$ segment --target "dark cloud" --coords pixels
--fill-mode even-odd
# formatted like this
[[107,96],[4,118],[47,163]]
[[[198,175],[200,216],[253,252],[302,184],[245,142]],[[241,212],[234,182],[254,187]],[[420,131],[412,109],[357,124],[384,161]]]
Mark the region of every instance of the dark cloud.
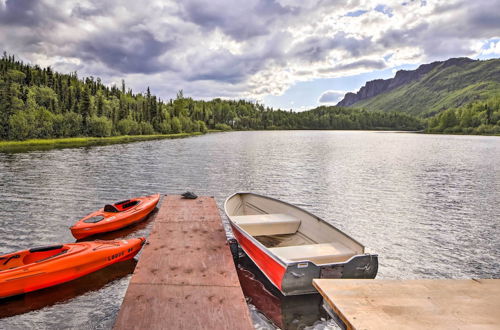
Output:
[[209,30],[220,29],[226,34],[237,40],[245,40],[254,37],[269,34],[272,23],[277,17],[295,11],[289,8],[283,7],[278,3],[272,0],[251,0],[244,2],[215,0],[208,3],[202,0],[180,1],[185,19],[202,27]]
[[312,62],[324,60],[331,50],[338,49],[345,50],[353,56],[357,57],[361,55],[371,48],[375,47],[369,37],[359,39],[351,36],[344,32],[337,32],[333,38],[318,37],[314,36],[306,39],[300,43],[296,44],[290,53],[295,57]]
[[[52,65],[64,71],[78,70],[83,75],[101,76],[104,81],[132,80],[138,90],[144,85],[156,84],[163,91],[175,90],[180,87],[203,96],[272,93],[277,93],[296,81],[314,78],[314,72],[324,76],[339,76],[362,70],[383,69],[389,63],[396,65],[431,59],[471,55],[479,43],[500,35],[500,0],[450,1],[441,3],[407,0],[404,4],[374,5],[369,10],[358,1],[320,0],[248,0],[244,1],[210,0],[161,1],[145,4],[130,0],[50,0],[0,0],[0,43],[5,50],[42,65]],[[329,67],[324,63],[336,63]]]
[[126,30],[124,31],[101,31],[100,34],[95,34],[90,38],[78,44],[74,55],[80,57],[85,60],[100,62],[122,73],[153,73],[168,70],[169,64],[160,62],[159,57],[176,45],[173,41],[162,42],[156,39],[150,31],[134,31]]
[[233,84],[240,83],[252,75],[260,71],[268,63],[262,57],[257,54],[253,54],[235,55],[225,49],[211,54],[211,55],[203,60],[193,58],[188,62],[189,72],[187,76],[188,81],[206,80],[221,81]]
[[416,47],[420,43],[420,39],[422,39],[422,36],[426,35],[428,30],[430,27],[429,23],[423,22],[413,27],[405,29],[390,29],[384,32],[380,38],[376,40],[376,43],[388,49],[392,48],[396,48],[403,45],[410,45],[414,44]]
[[434,42],[436,40],[448,41],[452,39],[460,43],[460,39],[467,40],[467,39],[490,38],[496,35],[500,35],[500,0],[480,1],[462,1],[451,3],[445,3],[435,7],[430,16],[432,18],[436,20],[437,24],[429,26],[428,33],[419,34],[419,41],[425,42],[426,41]]
[[324,74],[325,73],[330,73],[346,71],[357,69],[378,70],[386,68],[387,66],[386,62],[382,60],[371,60],[363,59],[365,60],[360,60],[348,63],[336,65],[330,68],[320,69],[319,72]]
[[104,14],[102,8],[91,6],[83,6],[83,5],[79,3],[72,9],[71,14],[71,16],[86,19],[95,16],[101,16]]
[[[474,33],[473,36],[491,36],[492,33],[496,33],[497,36],[500,36],[500,1],[496,0],[492,0],[485,3],[479,2],[472,2],[465,13],[464,22],[461,22],[464,26],[472,27]],[[463,29],[462,33],[470,29]],[[460,22],[455,22],[459,25]],[[467,5],[463,3],[464,6]]]
[[345,92],[343,91],[336,91],[331,90],[323,92],[318,101],[318,102],[323,103],[337,103],[345,94]]
[[44,20],[44,12],[42,9],[43,5],[40,1],[34,0],[7,0],[4,7],[0,6],[0,24],[4,25],[27,26],[33,26],[38,25],[40,21]]

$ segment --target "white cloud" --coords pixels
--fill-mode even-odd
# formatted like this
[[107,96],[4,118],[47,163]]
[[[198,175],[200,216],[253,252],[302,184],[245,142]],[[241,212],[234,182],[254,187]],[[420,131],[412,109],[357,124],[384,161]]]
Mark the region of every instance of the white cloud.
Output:
[[[407,64],[413,64],[456,56],[472,56],[481,52],[485,54],[499,54],[500,41],[492,41],[485,50],[480,46],[487,40],[500,37],[500,0],[467,1],[463,0],[446,1],[440,0],[430,2],[389,0],[384,2],[383,8],[367,0],[336,1],[260,0],[237,1],[225,0],[208,1],[199,0],[142,2],[111,0],[107,1],[89,0],[8,0],[0,4],[0,42],[5,50],[40,65],[52,65],[55,69],[67,72],[78,70],[80,75],[100,76],[107,83],[124,79],[134,90],[143,91],[148,85],[163,98],[173,97],[179,88],[194,97],[240,97],[259,99],[268,94],[280,95],[293,83],[319,78],[338,77]],[[364,14],[357,16],[346,16],[361,9]]]
[[494,41],[488,42],[486,48],[481,51],[480,52],[481,55],[500,55],[500,40],[496,41]]
[[319,98],[318,101],[319,103],[336,104],[341,100],[346,93],[346,91],[334,90],[328,90],[324,92],[323,92]]

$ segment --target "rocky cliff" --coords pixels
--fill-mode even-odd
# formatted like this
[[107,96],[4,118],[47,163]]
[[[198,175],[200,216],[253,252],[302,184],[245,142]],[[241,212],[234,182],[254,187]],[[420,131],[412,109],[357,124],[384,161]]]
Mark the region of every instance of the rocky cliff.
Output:
[[461,66],[475,61],[468,58],[452,58],[445,61],[438,61],[427,64],[420,65],[416,70],[403,70],[397,71],[394,78],[373,80],[368,82],[356,93],[349,92],[344,97],[337,105],[340,106],[350,106],[360,101],[369,99],[378,95],[395,89],[411,82],[418,80],[431,71],[436,68],[443,69],[454,65]]

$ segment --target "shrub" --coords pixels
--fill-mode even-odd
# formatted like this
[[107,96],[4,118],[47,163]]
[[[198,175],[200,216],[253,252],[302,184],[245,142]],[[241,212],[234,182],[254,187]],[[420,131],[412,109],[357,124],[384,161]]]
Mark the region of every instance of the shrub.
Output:
[[196,130],[203,133],[207,133],[208,130],[206,125],[206,123],[200,120],[196,122],[198,127],[198,130]]
[[231,128],[229,125],[221,123],[219,123],[215,125],[215,129],[224,131],[228,131],[232,129]]
[[93,116],[89,118],[88,123],[88,136],[103,137],[110,136],[112,131],[112,121],[107,118],[103,116],[99,117],[100,116]]
[[138,123],[131,119],[123,119],[118,122],[117,126],[118,132],[122,135],[129,135],[140,134],[140,128]]
[[155,133],[155,132],[152,125],[150,123],[142,121],[142,122],[139,123],[140,132],[142,132],[139,134],[146,135],[150,135]]
[[172,128],[170,120],[164,119],[159,125],[159,131],[163,134],[167,134],[171,132]]
[[32,137],[39,138],[49,138],[53,137],[53,133],[54,115],[49,111],[43,107],[39,107],[39,108],[35,110],[32,114],[34,118],[33,131]]
[[29,136],[31,129],[28,117],[25,112],[21,111],[17,111],[16,113],[10,116],[9,121],[9,138],[15,140],[24,140]]
[[181,133],[182,131],[182,126],[180,121],[178,117],[174,117],[172,120],[171,126],[173,134],[174,133]]
[[63,114],[65,125],[65,130],[66,128],[65,135],[63,136],[73,137],[78,136],[82,134],[83,117],[79,114],[74,112],[68,112],[64,114]]
[[189,117],[181,116],[180,119],[181,124],[183,133],[184,132],[192,132],[195,128],[193,123]]

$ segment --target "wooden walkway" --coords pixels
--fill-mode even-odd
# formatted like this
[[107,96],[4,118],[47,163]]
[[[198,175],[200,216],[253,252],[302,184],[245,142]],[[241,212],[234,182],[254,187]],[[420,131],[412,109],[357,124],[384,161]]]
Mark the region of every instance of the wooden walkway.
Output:
[[342,279],[338,280],[322,279],[314,279],[313,284],[323,296],[335,313],[341,319],[348,329],[500,329],[500,279],[474,280],[450,280],[446,279],[430,280],[356,280]]
[[200,197],[194,200],[183,199],[179,196],[165,196],[159,211],[156,215],[151,233],[148,239],[149,245],[145,245],[131,281],[113,329],[254,329],[237,275],[217,205],[212,197]]

